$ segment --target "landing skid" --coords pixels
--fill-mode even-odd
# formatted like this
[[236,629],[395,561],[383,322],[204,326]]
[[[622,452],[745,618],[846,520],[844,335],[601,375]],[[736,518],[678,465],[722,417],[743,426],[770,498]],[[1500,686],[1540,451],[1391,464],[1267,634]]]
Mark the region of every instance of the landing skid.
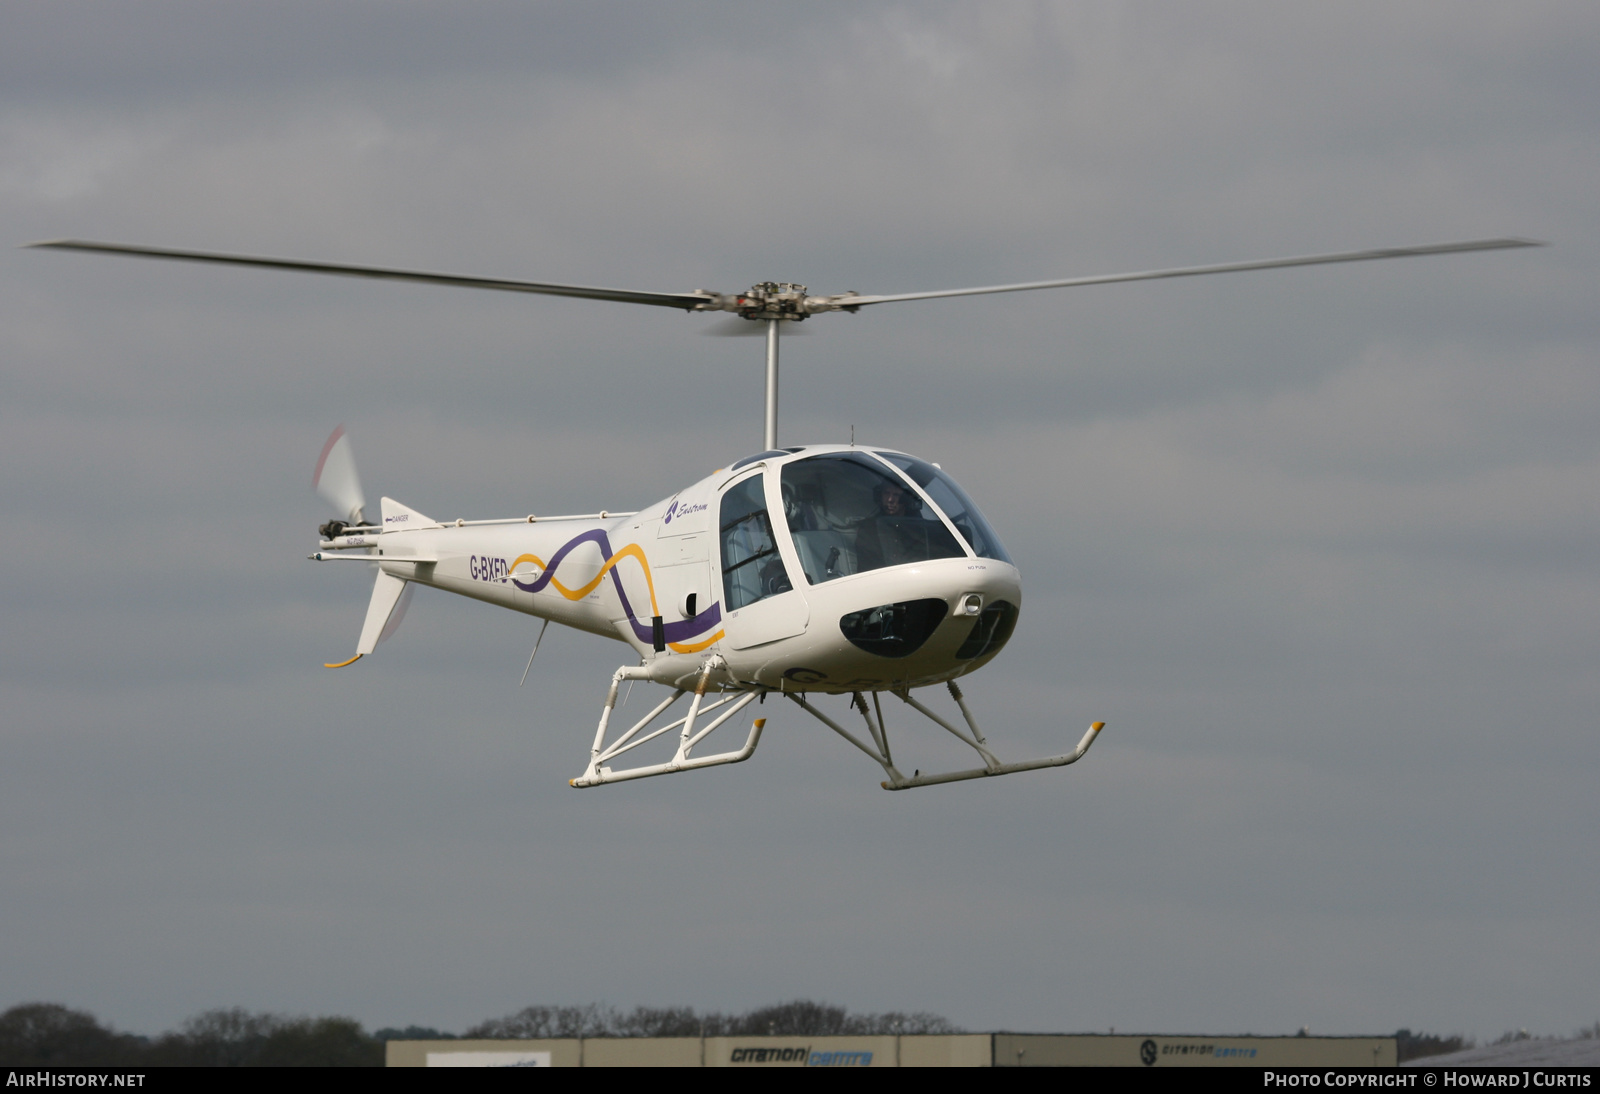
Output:
[[[700,757],[690,755],[694,747],[765,692],[748,691],[704,702],[710,674],[722,665],[721,657],[711,657],[703,665],[686,715],[650,731],[646,728],[688,692],[679,688],[608,746],[604,740],[623,680],[649,680],[646,666],[623,666],[614,674],[591,751],[591,758],[585,773],[568,784],[575,787],[586,787],[744,761],[754,753],[765,724],[765,718],[755,719],[744,746],[738,750]],[[618,770],[609,766],[610,761],[676,728],[679,732],[679,744],[674,758],[668,762]],[[715,712],[716,717],[697,730],[698,720]]]
[[880,764],[890,778],[880,784],[884,789],[893,790],[997,776],[1023,771],[1069,765],[1082,758],[1104,726],[1104,722],[1094,722],[1072,753],[1030,761],[1003,764],[994,755],[965,702],[964,697],[953,680],[947,686],[970,731],[970,735],[957,728],[911,697],[909,692],[892,692],[906,704],[974,749],[982,759],[984,766],[952,772],[906,777],[895,767],[888,741],[878,692],[872,692],[872,710],[862,692],[853,693],[852,706],[861,711],[873,743],[866,743],[811,705],[802,694],[789,693],[787,697]]
[[[750,704],[767,693],[765,689],[743,691],[705,701],[711,674],[725,666],[720,657],[713,656],[703,664],[692,692],[680,687],[608,745],[605,740],[622,681],[649,681],[649,669],[644,666],[622,666],[614,674],[600,718],[586,771],[569,785],[587,787],[739,762],[750,758],[757,746],[767,719],[756,718],[741,749],[703,756],[693,756],[693,748]],[[1094,722],[1072,753],[1023,762],[1003,764],[991,750],[954,681],[947,686],[970,732],[958,728],[903,691],[890,693],[976,751],[984,762],[982,767],[925,775],[918,771],[908,778],[894,765],[881,708],[880,692],[872,692],[871,707],[864,693],[854,692],[851,705],[862,713],[870,739],[868,743],[813,706],[802,693],[789,693],[785,696],[877,762],[889,777],[880,784],[889,791],[988,777],[1072,764],[1086,753],[1105,724]],[[676,729],[679,743],[674,758],[667,762],[620,769],[611,767],[612,760]],[[687,693],[692,696],[686,715],[654,728],[649,727]]]

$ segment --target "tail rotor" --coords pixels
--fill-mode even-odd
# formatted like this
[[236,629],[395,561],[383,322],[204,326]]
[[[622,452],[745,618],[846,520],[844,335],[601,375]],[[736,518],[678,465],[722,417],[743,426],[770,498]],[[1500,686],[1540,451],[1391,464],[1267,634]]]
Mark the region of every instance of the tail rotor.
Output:
[[[348,436],[341,424],[332,433],[323,447],[314,472],[313,485],[320,496],[333,505],[340,519],[323,528],[325,538],[333,538],[349,525],[365,524],[364,507],[366,503]],[[341,525],[337,531],[328,531],[335,524]]]

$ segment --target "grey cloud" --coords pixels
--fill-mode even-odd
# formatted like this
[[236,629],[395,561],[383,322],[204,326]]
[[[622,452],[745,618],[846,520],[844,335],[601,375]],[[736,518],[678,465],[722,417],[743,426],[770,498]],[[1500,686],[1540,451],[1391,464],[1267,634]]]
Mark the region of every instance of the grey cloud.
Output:
[[[368,485],[440,518],[642,505],[757,446],[761,364],[755,342],[699,338],[697,318],[603,306],[10,250],[0,253],[0,474],[7,501],[0,854],[18,889],[0,972],[20,999],[53,997],[147,1031],[214,1004],[354,1014],[370,1024],[464,1025],[535,1002],[609,1001],[733,1010],[806,993],[862,1009],[933,1009],[974,1028],[1093,1028],[1560,1031],[1593,1019],[1585,880],[1593,874],[1593,529],[1595,54],[1600,24],[1589,5],[920,5],[63,5],[11,5],[0,44],[0,209],[15,241],[70,235],[661,289],[736,289],[761,278],[797,278],[821,290],[901,291],[1506,233],[1552,239],[1545,251],[885,307],[816,319],[785,351],[783,438],[872,441],[937,458],[973,492],[1023,567],[1028,593],[1016,640],[967,690],[1008,756],[1054,751],[1096,717],[1112,726],[1082,766],[978,786],[888,796],[845,746],[780,713],[752,764],[598,792],[571,792],[616,649],[553,633],[519,692],[532,626],[444,596],[419,596],[399,636],[354,670],[316,667],[355,641],[366,580],[302,561],[322,508],[308,490],[312,460],[331,426],[347,423]],[[941,754],[896,717],[908,753]]]

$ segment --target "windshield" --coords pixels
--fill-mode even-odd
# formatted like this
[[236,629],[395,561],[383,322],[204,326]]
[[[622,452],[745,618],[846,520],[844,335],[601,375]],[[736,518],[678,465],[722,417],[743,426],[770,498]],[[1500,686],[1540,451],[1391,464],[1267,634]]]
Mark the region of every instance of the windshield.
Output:
[[850,574],[941,558],[966,557],[966,552],[931,506],[880,462],[860,453],[834,453],[793,462],[782,468],[781,483],[786,522],[808,583],[815,585]]
[[950,519],[978,556],[1011,563],[1011,559],[1005,551],[994,532],[967,496],[953,480],[931,464],[905,454],[885,452],[876,453],[904,472],[925,491]]

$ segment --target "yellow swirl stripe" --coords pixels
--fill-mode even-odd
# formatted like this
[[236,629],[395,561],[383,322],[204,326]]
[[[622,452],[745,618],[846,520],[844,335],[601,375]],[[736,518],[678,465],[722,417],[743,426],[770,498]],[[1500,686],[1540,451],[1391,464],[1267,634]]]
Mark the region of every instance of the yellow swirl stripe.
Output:
[[[519,576],[515,573],[517,566],[526,561],[534,562],[541,573],[546,567],[544,561],[534,554],[523,554],[511,563],[507,576],[514,579]],[[524,574],[523,577],[535,577],[538,575]]]
[[[569,588],[553,578],[549,581],[549,586],[554,588],[568,599],[574,601],[581,600],[596,589],[609,571],[619,564],[626,555],[636,558],[641,566],[648,588],[653,615],[659,615],[660,611],[653,585],[653,580],[647,558],[638,544],[630,544],[607,559],[595,577],[588,583],[577,589]],[[546,564],[535,555],[525,554],[518,557],[510,566],[508,576],[515,578],[516,567],[525,561],[530,561],[544,571]]]
[[650,568],[642,549],[636,544],[631,544],[617,552],[605,562],[595,577],[585,585],[577,589],[570,589],[553,578],[549,584],[570,600],[580,600],[596,589],[609,571],[616,567],[625,556],[631,556],[637,559],[642,568],[649,592],[653,616],[661,614],[657,603]]
[[719,629],[707,639],[701,642],[692,644],[671,642],[667,643],[670,649],[680,653],[691,653],[700,651],[710,647],[725,636],[724,630]]
[[[598,588],[609,571],[618,565],[625,556],[632,556],[639,562],[647,584],[653,615],[661,615],[653,583],[653,579],[648,561],[638,544],[630,544],[606,560],[597,574],[591,581],[576,589],[567,587],[552,577],[548,584],[568,599],[574,601],[582,599]],[[678,653],[692,653],[707,649],[725,637],[725,632],[720,629],[704,640],[694,643],[669,642],[668,647]],[[542,572],[546,567],[545,562],[534,554],[522,554],[509,567],[508,577],[516,578],[516,567],[524,562],[532,562]]]

